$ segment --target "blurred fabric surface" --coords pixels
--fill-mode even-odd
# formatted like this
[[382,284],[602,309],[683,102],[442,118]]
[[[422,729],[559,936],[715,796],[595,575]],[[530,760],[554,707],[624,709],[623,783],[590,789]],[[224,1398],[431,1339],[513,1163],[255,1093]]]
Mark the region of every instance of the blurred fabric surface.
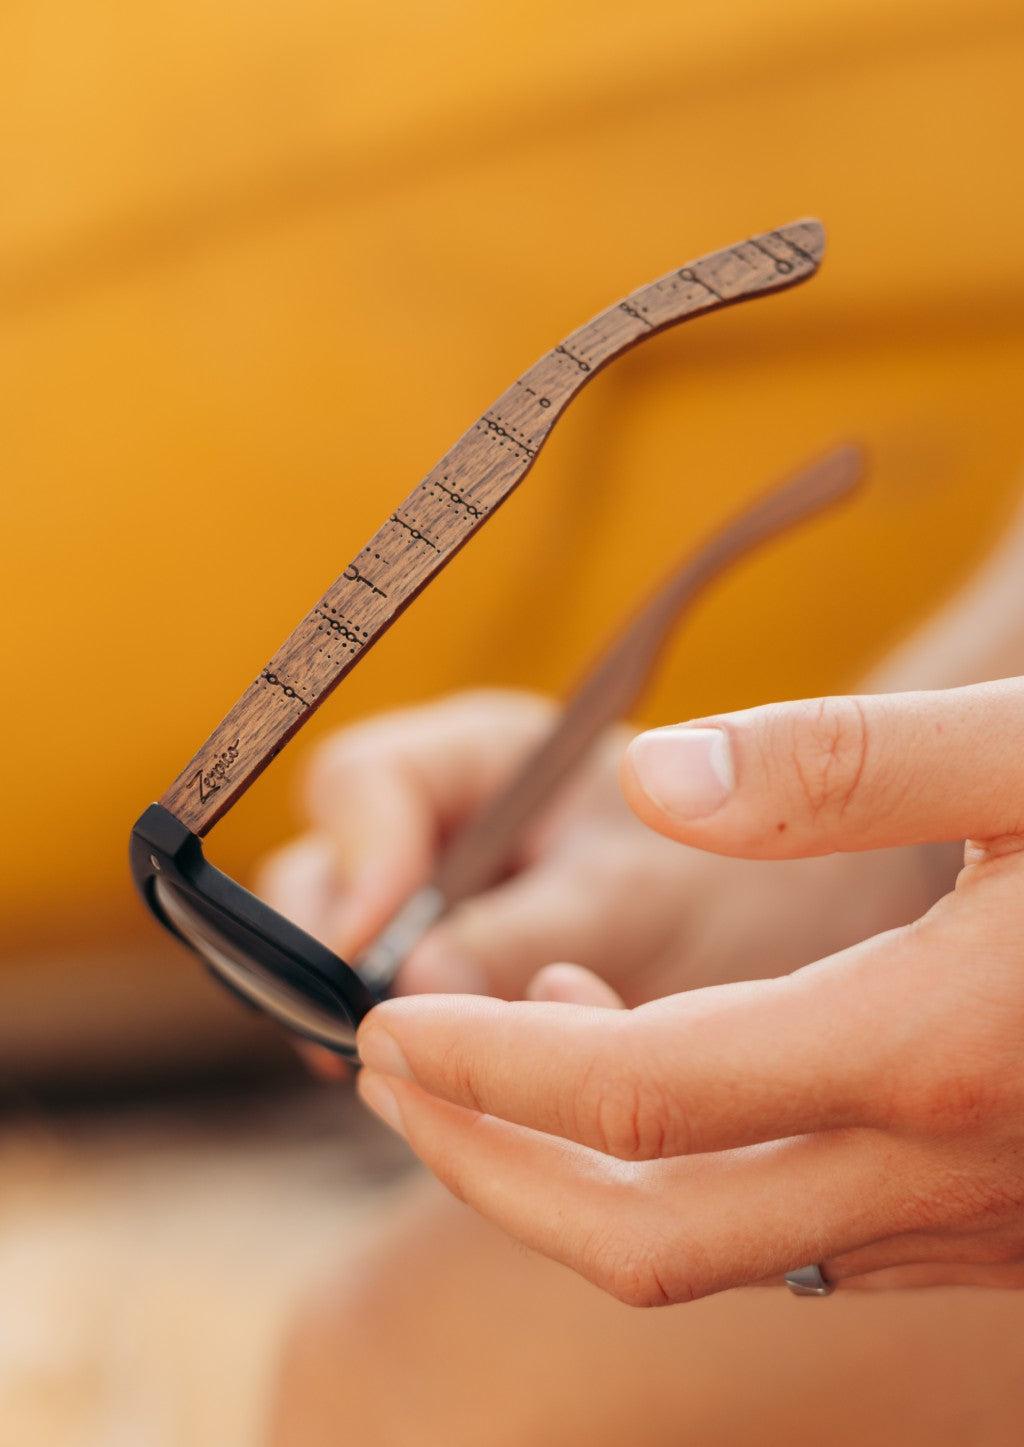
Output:
[[152,1104],[124,1115],[57,1120],[26,1119],[0,1136],[0,1447],[258,1447],[284,1325],[298,1297],[340,1253],[357,1261],[389,1203],[399,1146],[372,1127],[355,1101],[307,1088],[271,1097],[206,1099],[202,1109]]
[[[1016,0],[861,0],[569,6],[444,4],[190,3],[72,7],[18,0],[0,15],[5,203],[0,221],[0,387],[5,479],[5,866],[0,875],[7,970],[124,947],[158,948],[130,893],[123,856],[129,828],[380,519],[503,386],[560,335],[616,296],[701,252],[805,213],[821,215],[832,238],[824,272],[808,288],[709,319],[658,340],[595,381],[518,495],[324,708],[310,731],[470,682],[564,689],[587,651],[668,561],[743,498],[837,436],[860,437],[874,456],[871,492],[853,509],[778,546],[715,593],[681,639],[644,711],[651,720],[838,686],[957,577],[997,530],[1016,482],[1024,337],[1024,206],[1006,165],[1021,141],[1024,16]],[[309,740],[304,736],[211,839],[210,857],[242,875],[258,851],[289,829],[289,791]]]

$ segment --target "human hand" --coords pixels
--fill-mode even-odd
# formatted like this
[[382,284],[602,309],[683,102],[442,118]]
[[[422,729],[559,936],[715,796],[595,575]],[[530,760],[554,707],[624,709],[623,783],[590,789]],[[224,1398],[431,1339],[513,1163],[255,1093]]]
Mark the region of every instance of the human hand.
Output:
[[[494,795],[555,719],[554,703],[529,694],[496,691],[459,694],[426,706],[393,712],[341,731],[328,740],[312,758],[302,797],[311,828],[264,863],[257,889],[277,908],[343,955],[354,956],[429,875],[442,842]],[[658,837],[641,825],[623,800],[617,779],[618,762],[630,733],[617,728],[598,744],[551,807],[523,833],[507,879],[457,907],[415,947],[396,981],[399,993],[451,990],[519,997],[539,968],[554,956],[579,958],[632,996],[639,976],[671,974],[666,958],[676,951],[688,909],[686,868],[697,874],[704,857]]]
[[[507,879],[452,912],[415,948],[397,980],[397,992],[460,991],[520,997],[546,961],[580,959],[633,1004],[689,986],[737,977],[749,968],[755,946],[760,970],[779,973],[873,931],[911,918],[934,898],[934,887],[910,851],[774,864],[723,859],[667,841],[642,826],[623,799],[616,774],[628,731],[610,730],[547,812],[526,831]],[[554,704],[526,693],[470,692],[369,720],[333,735],[314,755],[305,782],[303,806],[310,825],[303,835],[266,861],[257,888],[271,904],[338,952],[352,958],[429,874],[442,841],[496,792],[553,720]],[[546,974],[531,985],[534,993],[565,992],[567,978]],[[734,909],[738,890],[749,908]],[[322,1066],[329,1053],[315,1051]]]
[[[538,696],[508,691],[476,691],[377,717],[333,735],[312,758],[302,795],[310,830],[266,861],[256,888],[276,908],[350,960],[372,939],[394,910],[428,878],[443,841],[493,796],[555,720],[555,704]],[[553,956],[576,956],[627,990],[645,971],[658,972],[680,933],[687,891],[679,886],[683,850],[645,829],[626,806],[617,783],[618,760],[630,734],[612,729],[587,758],[551,807],[523,833],[507,879],[451,911],[412,951],[395,984],[398,992],[457,990],[519,997],[542,965]],[[535,987],[540,996],[604,999],[607,991],[591,974],[547,974]],[[319,1073],[337,1077],[348,1074],[344,1061],[320,1047],[302,1043],[300,1051]]]
[[623,766],[626,797],[652,828],[705,850],[769,859],[968,837],[966,863],[955,889],[922,918],[783,978],[692,991],[632,1010],[443,997],[394,1000],[373,1010],[360,1029],[361,1092],[455,1193],[526,1243],[569,1265],[625,1301],[644,1305],[683,1301],[819,1261],[832,1281],[862,1285],[1024,1285],[1024,759],[1018,739],[1024,712],[1024,680],[942,692],[776,705],[639,736]]

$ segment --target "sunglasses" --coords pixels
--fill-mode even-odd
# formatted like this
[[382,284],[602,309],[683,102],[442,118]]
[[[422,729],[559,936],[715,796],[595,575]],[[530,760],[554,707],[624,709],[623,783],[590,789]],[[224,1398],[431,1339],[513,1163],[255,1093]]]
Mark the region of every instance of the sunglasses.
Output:
[[594,374],[634,345],[679,322],[796,285],[816,273],[824,247],[823,227],[806,219],[697,259],[610,307],[566,338],[504,392],[390,516],[306,616],[162,796],[143,813],[132,831],[130,857],[134,881],[155,919],[195,952],[221,984],[295,1033],[353,1059],[357,1026],[372,1007],[385,997],[403,960],[420,936],[454,905],[499,879],[522,828],[585,756],[603,729],[626,714],[640,695],[675,624],[696,595],[744,552],[852,491],[863,470],[862,456],[852,444],[834,448],[755,502],[677,566],[587,670],[551,731],[529,755],[503,790],[445,847],[430,881],[407,901],[352,966],[205,860],[201,841],[383,633],[523,480],[564,409]]

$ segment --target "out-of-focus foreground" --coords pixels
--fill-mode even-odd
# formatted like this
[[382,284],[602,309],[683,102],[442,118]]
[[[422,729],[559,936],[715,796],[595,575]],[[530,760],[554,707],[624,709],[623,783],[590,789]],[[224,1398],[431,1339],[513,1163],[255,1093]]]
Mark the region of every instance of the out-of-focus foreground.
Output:
[[224,1096],[75,1116],[22,1116],[0,1135],[0,1444],[9,1447],[106,1447],[212,1443],[242,1447],[261,1441],[284,1329],[302,1294],[318,1281],[324,1263],[355,1259],[372,1235],[400,1166],[397,1148],[364,1121],[353,1100],[305,1088],[255,1097]]
[[[1,15],[0,404],[5,510],[2,642],[5,669],[0,1064],[9,1121],[0,1144],[0,1444],[249,1444],[286,1305],[327,1256],[356,1248],[396,1157],[380,1162],[335,1094],[300,1085],[276,1036],[227,1002],[145,922],[129,888],[124,854],[131,821],[172,777],[310,602],[469,421],[559,335],[620,294],[706,250],[811,212],[831,234],[825,269],[812,285],[658,339],[592,385],[525,487],[324,709],[309,732],[471,682],[560,689],[620,613],[678,552],[754,491],[838,437],[858,437],[872,454],[871,488],[855,506],[774,547],[708,600],[672,652],[644,710],[652,720],[839,687],[964,574],[998,532],[1016,488],[1024,349],[1024,211],[1010,166],[1022,136],[1024,21],[1017,0],[809,0],[519,6],[162,0],[141,6],[14,0]],[[209,857],[243,878],[263,848],[285,836],[302,740],[210,839]],[[173,1083],[178,1105],[126,1106]]]

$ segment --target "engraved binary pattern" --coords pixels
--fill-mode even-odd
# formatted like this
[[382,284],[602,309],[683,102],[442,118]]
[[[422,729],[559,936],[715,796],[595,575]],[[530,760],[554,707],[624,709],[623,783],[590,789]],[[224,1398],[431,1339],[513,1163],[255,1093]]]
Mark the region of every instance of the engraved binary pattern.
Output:
[[[517,380],[478,420],[394,512],[310,611],[160,801],[195,832],[205,833],[417,594],[524,479],[563,409],[601,367],[641,340],[669,326],[747,298],[780,290],[807,278],[817,269],[825,242],[819,223],[805,220],[689,263],[626,297],[572,333]],[[219,768],[218,788],[211,792],[199,786],[216,762]],[[225,766],[224,755],[230,745],[235,757]]]

